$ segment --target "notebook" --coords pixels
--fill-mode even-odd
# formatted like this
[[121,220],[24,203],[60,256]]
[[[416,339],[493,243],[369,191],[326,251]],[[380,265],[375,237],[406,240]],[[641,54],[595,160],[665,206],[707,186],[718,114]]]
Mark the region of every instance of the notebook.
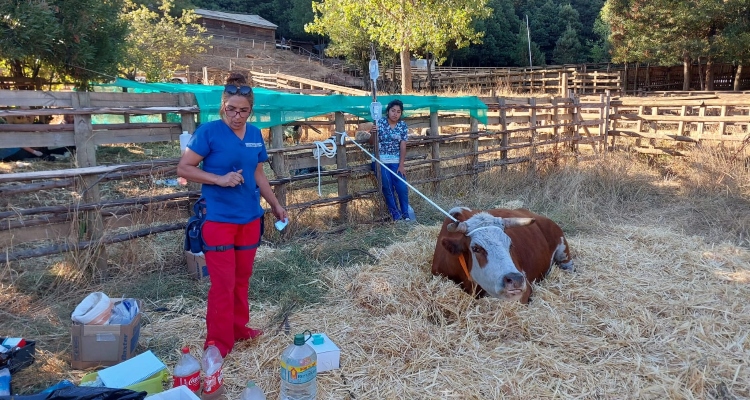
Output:
[[98,375],[105,387],[114,388],[122,388],[139,383],[166,368],[165,364],[160,360],[149,350],[128,360],[122,362],[114,366],[106,368],[98,372]]

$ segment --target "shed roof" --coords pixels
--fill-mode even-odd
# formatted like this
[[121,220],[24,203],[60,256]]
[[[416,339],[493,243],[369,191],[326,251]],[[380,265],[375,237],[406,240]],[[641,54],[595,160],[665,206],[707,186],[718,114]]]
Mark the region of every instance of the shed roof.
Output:
[[208,10],[195,8],[194,12],[200,17],[218,20],[246,25],[271,29],[276,29],[278,26],[257,15],[242,14]]

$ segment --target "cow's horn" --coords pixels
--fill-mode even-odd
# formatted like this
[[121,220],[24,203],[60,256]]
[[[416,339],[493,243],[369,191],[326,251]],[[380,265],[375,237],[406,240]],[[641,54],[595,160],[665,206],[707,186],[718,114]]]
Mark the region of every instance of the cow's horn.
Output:
[[450,232],[454,232],[465,233],[469,230],[465,222],[454,222],[447,225],[447,230]]
[[524,226],[529,225],[535,222],[535,218],[504,218],[503,220],[506,228],[520,226]]

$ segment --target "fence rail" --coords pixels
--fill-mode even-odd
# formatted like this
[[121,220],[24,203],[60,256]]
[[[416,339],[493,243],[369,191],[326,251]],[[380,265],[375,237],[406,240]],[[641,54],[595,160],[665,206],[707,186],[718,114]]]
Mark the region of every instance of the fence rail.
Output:
[[[96,147],[111,144],[166,142],[176,144],[180,131],[195,131],[196,101],[191,94],[160,94],[0,91],[0,116],[73,115],[73,125],[19,124],[0,125],[0,147],[39,146],[76,146],[74,169],[0,174],[0,193],[5,202],[0,212],[0,240],[7,262],[65,251],[97,251],[100,268],[106,268],[106,245],[158,232],[182,229],[191,197],[198,196],[198,186],[172,188],[169,194],[152,182],[174,175],[178,158],[101,165]],[[685,146],[717,140],[733,143],[747,141],[750,122],[750,95],[721,96],[717,95],[649,98],[614,98],[604,95],[568,98],[556,97],[482,98],[489,108],[487,125],[480,128],[479,122],[466,116],[447,113],[416,116],[406,120],[412,133],[408,142],[406,166],[411,183],[429,191],[438,189],[442,181],[459,177],[475,178],[478,173],[523,164],[535,169],[537,163],[567,157],[595,156],[607,150],[627,150],[650,154],[678,154]],[[311,142],[288,146],[281,126],[264,131],[272,164],[268,174],[275,193],[291,212],[303,213],[314,207],[334,207],[341,221],[350,220],[352,205],[377,197],[368,157],[351,144],[339,148],[335,158],[313,159]],[[301,130],[316,128],[326,134],[355,130],[360,120],[339,113],[305,122]],[[180,122],[129,123],[135,115],[160,115],[163,122],[167,113],[180,114]],[[117,114],[123,123],[92,124],[92,117]],[[319,173],[327,195],[317,198],[318,162],[324,169]],[[288,86],[308,84],[282,76]],[[280,78],[277,73],[264,79]],[[20,111],[19,105],[32,108]],[[375,220],[383,215],[369,215]]]

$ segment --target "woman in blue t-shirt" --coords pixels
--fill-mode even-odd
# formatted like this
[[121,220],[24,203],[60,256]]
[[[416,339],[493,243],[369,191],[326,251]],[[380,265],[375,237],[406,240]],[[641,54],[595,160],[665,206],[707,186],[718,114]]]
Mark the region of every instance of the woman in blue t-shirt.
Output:
[[[231,74],[227,79],[220,109],[221,119],[203,124],[195,131],[177,167],[178,175],[190,181],[202,184],[202,194],[206,201],[207,217],[202,229],[205,246],[216,250],[204,252],[211,283],[208,295],[206,322],[207,326],[206,344],[213,340],[223,356],[230,352],[236,341],[250,339],[261,335],[262,331],[246,327],[249,320],[248,290],[255,254],[261,238],[261,222],[264,212],[260,204],[261,195],[268,203],[275,217],[280,220],[287,220],[287,213],[274,195],[262,165],[268,158],[264,142],[259,129],[247,123],[253,107],[253,93],[242,74]],[[197,166],[203,161],[202,169]]]
[[[381,180],[382,190],[387,207],[394,221],[402,220],[411,221],[409,214],[408,189],[407,184],[393,176],[396,174],[405,179],[405,169],[404,165],[406,153],[406,145],[408,130],[406,123],[401,120],[403,109],[403,103],[399,100],[392,100],[386,107],[385,116],[375,122],[370,131],[370,143],[375,144],[376,139],[379,145],[379,159],[388,168],[381,168]],[[395,197],[399,198],[397,207]]]

